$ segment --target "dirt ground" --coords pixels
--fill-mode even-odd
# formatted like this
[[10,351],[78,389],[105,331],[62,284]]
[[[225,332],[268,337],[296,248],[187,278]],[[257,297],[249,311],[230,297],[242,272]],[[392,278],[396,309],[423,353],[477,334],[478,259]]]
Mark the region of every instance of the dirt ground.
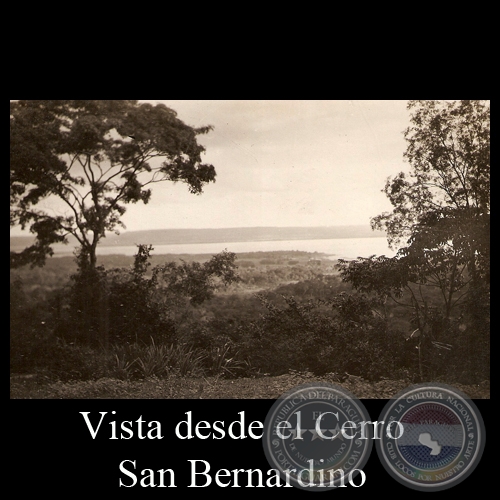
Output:
[[[92,381],[58,382],[51,382],[36,375],[11,375],[10,380],[10,399],[169,399],[276,399],[289,389],[301,384],[319,381],[340,385],[360,399],[388,399],[409,386],[411,382],[402,380],[383,380],[376,382],[369,382],[351,375],[341,381],[331,375],[320,378],[307,374],[296,373],[272,377],[225,379],[215,377],[163,379],[153,378],[137,381],[130,381],[105,378]],[[450,384],[472,399],[490,399],[490,385],[488,380],[475,385]]]

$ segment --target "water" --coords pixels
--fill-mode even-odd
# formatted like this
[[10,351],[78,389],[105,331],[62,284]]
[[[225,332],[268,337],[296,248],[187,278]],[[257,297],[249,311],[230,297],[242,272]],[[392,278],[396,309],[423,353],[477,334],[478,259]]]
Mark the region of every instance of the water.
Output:
[[[225,250],[236,253],[250,252],[289,251],[293,250],[324,253],[328,255],[333,259],[341,258],[352,259],[360,256],[365,257],[372,255],[384,255],[391,257],[396,253],[388,248],[386,237],[373,237],[371,238],[346,238],[302,240],[256,241],[216,243],[153,245],[154,249],[151,255],[174,254],[215,254]],[[97,255],[111,255],[116,254],[133,256],[137,250],[137,246],[98,246]],[[72,255],[74,249],[65,245],[54,245],[55,256],[61,256]]]

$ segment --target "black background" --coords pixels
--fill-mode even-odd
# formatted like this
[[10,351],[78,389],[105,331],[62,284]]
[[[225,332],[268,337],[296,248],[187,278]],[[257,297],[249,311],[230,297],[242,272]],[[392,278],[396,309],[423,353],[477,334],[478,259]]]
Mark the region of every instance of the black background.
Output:
[[[294,488],[221,488],[215,484],[215,472],[220,469],[261,469],[265,479],[267,470],[272,468],[265,458],[261,440],[249,439],[235,440],[227,436],[221,440],[195,438],[183,441],[175,436],[175,428],[178,422],[186,419],[186,412],[191,411],[194,424],[202,420],[210,422],[224,421],[226,431],[230,423],[239,419],[238,412],[244,411],[246,424],[256,420],[263,422],[274,401],[268,400],[10,400],[10,448],[8,452],[9,469],[4,485],[13,485],[18,492],[38,494],[44,492],[57,496],[70,493],[102,495],[110,494],[128,497],[147,494],[174,497],[187,494],[204,496],[210,491],[217,495],[231,495],[247,493],[294,496],[299,495],[332,494],[352,496],[386,494],[423,494],[407,488],[390,477],[379,461],[375,445],[365,467],[366,483],[359,488],[348,487],[319,493],[307,492]],[[473,473],[461,483],[439,494],[460,494],[465,487],[472,487],[477,494],[487,494],[485,487],[494,483],[492,457],[494,416],[491,400],[474,400],[485,424],[487,435],[483,456]],[[142,469],[174,469],[176,488],[144,488],[139,485],[131,488],[119,487],[119,478],[128,485],[132,480],[119,472],[119,463],[124,460],[135,460],[138,480]],[[134,438],[111,440],[110,420],[116,420],[118,425],[125,420],[136,421],[140,416],[147,422],[155,420],[161,423],[163,440],[154,440]],[[211,486],[204,488],[189,488],[191,465],[187,460],[204,460],[210,463]],[[361,399],[372,420],[377,420],[388,400]],[[92,423],[97,424],[101,412],[107,412],[95,441],[91,436],[81,412],[89,412]],[[198,483],[204,483],[201,475]]]

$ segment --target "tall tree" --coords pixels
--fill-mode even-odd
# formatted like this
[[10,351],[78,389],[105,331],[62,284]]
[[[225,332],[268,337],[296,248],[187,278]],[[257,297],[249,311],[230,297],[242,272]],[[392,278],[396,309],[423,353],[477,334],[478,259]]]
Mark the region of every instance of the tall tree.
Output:
[[[202,162],[203,146],[198,143],[197,137],[210,131],[212,126],[196,128],[187,125],[177,117],[176,112],[162,104],[153,105],[132,100],[23,100],[10,103],[10,224],[29,228],[36,237],[35,243],[20,253],[11,253],[11,266],[16,267],[28,263],[42,265],[47,255],[52,255],[51,243],[66,242],[70,234],[80,243],[79,264],[95,268],[97,245],[107,231],[117,231],[122,224],[121,219],[128,203],[148,202],[151,196],[151,184],[167,181],[186,183],[191,193],[200,194],[205,184],[215,180],[216,173],[213,166]],[[62,212],[50,212],[42,207],[41,202],[57,197],[65,208]]]
[[490,166],[490,109],[488,101],[463,100],[459,101],[409,101],[408,108],[411,112],[411,125],[405,131],[407,149],[404,155],[411,167],[409,176],[402,172],[387,182],[384,190],[393,207],[393,212],[384,213],[372,219],[372,227],[386,230],[390,245],[402,244],[411,252],[412,248],[420,253],[425,250],[447,249],[459,253],[462,261],[467,260],[467,266],[474,279],[483,278],[489,271]]
[[[390,297],[395,301],[412,309],[413,332],[419,339],[419,364],[422,377],[422,350],[432,342],[437,346],[441,334],[448,329],[453,312],[459,307],[477,319],[474,329],[486,332],[488,324],[489,284],[490,188],[490,109],[488,101],[409,101],[408,108],[411,112],[410,125],[405,132],[407,144],[405,156],[410,166],[409,175],[402,172],[387,181],[384,190],[393,207],[392,212],[386,212],[372,219],[372,228],[386,230],[390,246],[400,247],[395,257],[375,256],[340,263],[341,272],[345,281],[351,282],[356,289],[363,292],[373,292],[384,298]],[[430,300],[429,288],[437,289],[440,299],[440,306]]]

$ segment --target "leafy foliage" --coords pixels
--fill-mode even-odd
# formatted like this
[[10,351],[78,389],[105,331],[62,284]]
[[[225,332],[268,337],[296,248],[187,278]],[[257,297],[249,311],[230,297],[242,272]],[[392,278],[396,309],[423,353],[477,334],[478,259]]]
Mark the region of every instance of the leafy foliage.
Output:
[[[408,146],[405,155],[411,166],[410,176],[401,173],[386,182],[385,191],[393,207],[392,213],[384,213],[372,219],[372,228],[386,229],[390,245],[401,247],[394,258],[373,256],[348,262],[344,260],[338,261],[342,278],[360,292],[376,294],[381,300],[391,299],[411,311],[412,336],[418,338],[419,373],[421,378],[429,377],[436,368],[436,347],[449,346],[461,351],[464,341],[463,336],[458,335],[454,321],[460,316],[460,328],[472,335],[472,323],[478,332],[476,342],[483,346],[488,328],[490,257],[489,243],[490,227],[490,132],[489,103],[482,101],[410,101],[408,108],[412,111],[411,126],[404,132]],[[439,291],[439,299],[432,293],[429,288]],[[438,351],[437,359],[444,353]]]
[[[202,162],[204,147],[197,142],[197,135],[209,133],[211,127],[192,128],[181,121],[173,110],[163,105],[142,104],[134,100],[23,100],[10,103],[10,224],[29,228],[36,236],[36,242],[19,254],[11,253],[11,267],[18,267],[26,264],[43,265],[46,255],[52,255],[51,243],[66,242],[69,234],[75,237],[93,268],[96,264],[96,246],[107,231],[117,231],[123,226],[121,219],[128,203],[149,202],[151,195],[151,184],[166,181],[186,183],[191,193],[200,194],[205,184],[215,180],[216,173],[213,166]],[[41,210],[40,201],[58,198],[65,210],[63,214]]]
[[374,300],[363,296],[341,293],[328,300],[311,300],[302,302],[293,297],[283,297],[285,306],[276,305],[264,296],[260,297],[268,312],[248,325],[240,326],[240,338],[243,345],[242,354],[247,356],[251,365],[262,373],[277,374],[285,373],[291,368],[301,371],[309,371],[317,375],[336,372],[342,380],[348,373],[373,379],[386,376],[403,366],[403,358],[397,356],[395,349],[390,355],[383,347],[395,336],[389,332],[384,318],[379,314],[373,314]]
[[224,252],[214,256],[208,261],[202,264],[197,262],[177,264],[173,262],[155,266],[151,271],[151,276],[147,275],[152,246],[139,245],[132,269],[106,269],[99,267],[95,268],[80,265],[78,272],[73,275],[73,285],[69,294],[69,314],[66,322],[60,325],[59,334],[67,339],[68,333],[81,341],[106,347],[111,343],[135,343],[140,342],[149,343],[150,339],[160,343],[171,343],[175,338],[175,326],[171,316],[174,306],[188,300],[193,304],[198,305],[212,297],[219,286],[224,286],[238,280],[235,263],[236,255]]
[[[325,262],[300,252],[246,254],[238,275],[235,255],[225,252],[208,259],[188,258],[152,265],[151,246],[140,245],[132,264],[117,260],[108,267],[96,266],[95,247],[106,231],[118,231],[127,204],[149,201],[153,182],[186,182],[191,193],[200,194],[204,185],[215,180],[215,170],[201,161],[203,150],[196,138],[211,128],[194,129],[181,122],[173,111],[163,106],[140,105],[137,101],[21,101],[11,104],[11,223],[29,227],[37,236],[34,246],[10,258],[12,265],[42,264],[52,244],[73,235],[80,243],[76,270],[68,286],[61,288],[62,261],[52,270],[19,270],[21,278],[11,282],[11,371],[36,372],[57,383],[50,385],[50,397],[201,397],[233,393],[217,390],[227,378],[273,375],[271,398],[284,392],[283,383],[295,384],[318,377],[342,383],[358,394],[374,397],[366,381],[379,381],[376,397],[390,397],[394,384],[385,379],[398,379],[405,386],[420,379],[478,383],[489,379],[490,353],[489,315],[490,261],[489,101],[410,101],[411,122],[405,133],[410,171],[388,180],[384,190],[394,210],[373,218],[372,227],[386,230],[390,244],[399,249],[395,257],[377,256],[339,261],[339,275]],[[41,211],[40,202],[57,196],[68,210],[62,215]],[[184,393],[168,382],[183,377]]]
[[408,108],[412,111],[411,124],[405,131],[407,146],[405,157],[411,165],[411,171],[409,176],[402,172],[392,179],[388,180],[384,190],[393,207],[393,211],[373,218],[372,223],[373,227],[386,230],[391,243],[397,243],[405,238],[413,238],[420,233],[417,229],[433,227],[433,222],[447,219],[456,209],[463,223],[463,217],[480,219],[489,213],[490,195],[490,122],[488,101],[409,101]]

